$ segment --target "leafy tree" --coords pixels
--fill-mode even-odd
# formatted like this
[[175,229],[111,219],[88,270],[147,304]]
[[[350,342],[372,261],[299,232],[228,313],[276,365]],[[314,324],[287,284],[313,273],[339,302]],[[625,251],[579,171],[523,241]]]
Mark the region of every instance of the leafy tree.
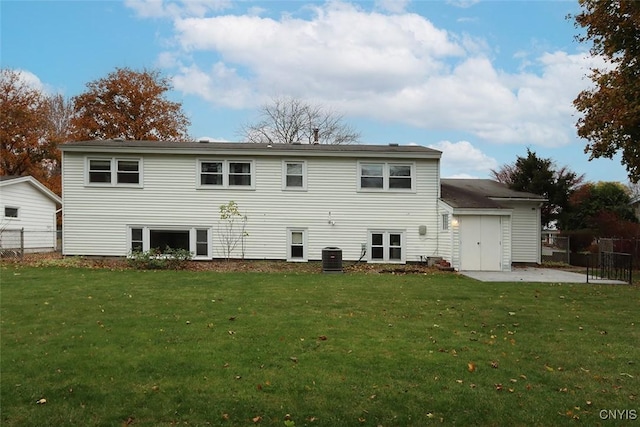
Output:
[[4,68],[0,72],[0,175],[35,175],[42,163],[49,155],[46,142],[47,130],[47,98],[40,90],[30,87],[22,77],[20,71]]
[[602,157],[611,158],[620,151],[631,182],[640,181],[640,100],[640,1],[600,0],[578,0],[583,11],[574,17],[576,25],[586,29],[586,34],[576,37],[579,42],[592,42],[591,53],[605,58],[607,62],[606,69],[592,69],[591,79],[595,84],[595,88],[582,91],[574,101],[574,105],[583,115],[577,122],[578,135],[588,141],[584,153],[590,153],[590,159]]
[[494,179],[507,185],[514,190],[528,192],[544,196],[547,200],[541,208],[541,221],[543,226],[548,226],[554,221],[558,221],[558,225],[562,228],[563,222],[563,213],[569,203],[569,197],[575,189],[584,179],[584,175],[578,175],[565,166],[557,169],[552,159],[539,158],[532,150],[527,149],[527,157],[518,156],[516,161],[512,164],[503,165],[500,169],[491,171]]
[[361,135],[343,122],[343,117],[320,106],[309,104],[297,98],[274,98],[271,103],[263,105],[260,112],[260,120],[254,124],[244,125],[240,131],[245,141],[257,143],[283,143],[288,144],[300,142],[308,143],[337,144],[344,144],[357,143]]
[[87,91],[73,98],[75,114],[71,121],[74,140],[83,140],[121,138],[132,140],[157,140],[180,141],[189,139],[187,130],[190,122],[181,110],[181,103],[169,101],[165,95],[172,87],[168,78],[162,77],[158,71],[135,71],[128,68],[119,68],[101,79],[87,83]]
[[586,229],[593,230],[596,237],[628,237],[636,234],[637,222],[634,211],[630,204],[630,199],[628,191],[623,184],[615,182],[599,182],[595,184],[589,182],[581,186],[575,191],[570,200],[570,207],[567,212],[567,229],[576,230],[582,230]]

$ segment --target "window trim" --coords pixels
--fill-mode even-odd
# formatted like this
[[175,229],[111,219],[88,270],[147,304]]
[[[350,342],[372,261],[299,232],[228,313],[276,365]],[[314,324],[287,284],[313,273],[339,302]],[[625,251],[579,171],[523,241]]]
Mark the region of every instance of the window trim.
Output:
[[448,213],[442,213],[441,216],[441,231],[446,232],[448,232],[450,229],[449,220],[450,222],[450,214]]
[[[367,238],[367,262],[372,263],[406,264],[407,249],[406,232],[405,230],[390,229],[371,229],[366,232],[368,233]],[[382,234],[383,239],[382,243],[383,253],[383,259],[372,259],[373,235],[375,234]],[[391,249],[399,246],[391,246],[390,236],[396,234],[400,234],[400,245],[401,255],[400,259],[391,259],[389,255]]]
[[[288,262],[308,262],[308,229],[300,227],[294,227],[290,228],[287,228],[287,249],[286,247],[287,254],[286,258]],[[303,257],[293,257],[292,254],[293,238],[292,240],[293,233],[302,233],[302,237],[303,241],[301,245],[303,249]]]
[[[357,164],[357,192],[416,192],[416,171],[415,162],[377,161],[359,160]],[[362,187],[362,178],[367,176],[362,176],[362,169],[363,165],[382,165],[382,175],[383,183],[382,187]],[[410,167],[411,188],[390,188],[390,181],[392,178],[390,172],[392,166],[406,166]]]
[[[4,206],[3,213],[3,217],[8,220],[14,221],[20,219],[20,208],[15,206],[11,206],[7,205],[8,206]],[[7,209],[11,210],[15,210],[15,216],[11,215],[7,215]]]
[[[307,191],[307,162],[304,160],[282,160],[282,190],[289,191]],[[302,174],[301,172],[302,182],[302,186],[288,186],[287,183],[288,172],[287,167],[290,164],[301,164],[302,168]],[[291,175],[294,176],[298,176],[300,175]]]
[[[141,188],[143,187],[143,179],[144,175],[143,170],[143,158],[139,157],[118,156],[116,157],[88,156],[85,159],[85,185],[93,187],[118,187]],[[137,162],[138,166],[138,182],[134,183],[118,182],[118,177],[121,172],[119,169],[119,161]],[[91,182],[91,160],[103,161],[108,161],[110,166],[109,165],[110,182]]]
[[[133,253],[133,229],[142,229],[142,252],[146,252],[150,250],[150,239],[151,231],[185,231],[189,233],[189,250],[192,254],[192,260],[209,260],[213,259],[213,231],[211,227],[205,226],[155,226],[133,225],[127,225],[127,256],[131,257]],[[197,255],[197,247],[198,243],[203,243],[197,241],[197,231],[207,231],[207,255]]]
[[[243,190],[255,190],[256,182],[256,176],[255,161],[252,159],[231,159],[209,158],[199,158],[196,162],[196,188],[206,190],[218,190],[222,189]],[[222,184],[202,184],[202,163],[222,163]],[[238,185],[230,184],[230,175],[240,175],[238,174],[230,174],[230,163],[248,163],[250,166],[250,172],[248,175],[250,178],[250,185]]]

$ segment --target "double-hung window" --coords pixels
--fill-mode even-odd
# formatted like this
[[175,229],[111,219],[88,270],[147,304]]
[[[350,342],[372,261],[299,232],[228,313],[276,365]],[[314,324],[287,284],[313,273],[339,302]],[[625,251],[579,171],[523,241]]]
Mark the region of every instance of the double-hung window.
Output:
[[137,158],[89,158],[87,161],[87,181],[89,185],[120,186],[127,186],[140,187],[142,183],[142,160]]
[[242,188],[251,189],[255,186],[254,163],[250,160],[207,160],[203,159],[198,161],[198,177],[199,188]]
[[299,261],[303,262],[308,260],[307,251],[307,230],[302,228],[291,228],[287,230],[287,261]]
[[405,262],[405,240],[403,231],[370,231],[368,240],[369,252],[369,261],[374,262],[378,262],[401,263]]
[[358,165],[358,189],[362,191],[412,191],[415,187],[415,169],[412,163],[367,162],[366,162],[360,162]]
[[283,189],[288,190],[306,190],[306,162],[302,161],[283,161]]

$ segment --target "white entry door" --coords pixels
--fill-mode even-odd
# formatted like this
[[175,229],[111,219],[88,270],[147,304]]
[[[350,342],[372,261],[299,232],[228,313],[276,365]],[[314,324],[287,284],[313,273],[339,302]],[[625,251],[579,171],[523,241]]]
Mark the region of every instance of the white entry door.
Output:
[[501,220],[499,216],[490,216],[470,215],[470,216],[459,216],[460,232],[460,269],[471,271],[501,271],[502,248],[501,235]]

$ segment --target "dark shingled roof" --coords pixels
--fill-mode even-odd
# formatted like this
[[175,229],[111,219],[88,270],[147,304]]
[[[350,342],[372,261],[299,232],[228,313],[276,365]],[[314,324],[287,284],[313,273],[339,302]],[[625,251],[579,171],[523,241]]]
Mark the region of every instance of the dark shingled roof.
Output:
[[500,202],[503,200],[525,200],[542,202],[546,200],[543,196],[531,193],[517,191],[509,189],[506,185],[490,179],[441,179],[441,199],[454,208],[479,208],[502,209],[506,207]]
[[327,144],[274,144],[231,142],[183,142],[116,140],[101,140],[70,142],[58,145],[62,151],[83,151],[87,150],[96,151],[102,149],[106,151],[118,150],[127,151],[163,152],[167,151],[189,153],[227,152],[266,155],[340,155],[344,156],[365,154],[376,155],[387,154],[395,156],[403,156],[414,155],[421,158],[440,158],[441,152],[437,150],[417,145],[398,145],[394,144],[384,145],[358,144],[341,145]]

